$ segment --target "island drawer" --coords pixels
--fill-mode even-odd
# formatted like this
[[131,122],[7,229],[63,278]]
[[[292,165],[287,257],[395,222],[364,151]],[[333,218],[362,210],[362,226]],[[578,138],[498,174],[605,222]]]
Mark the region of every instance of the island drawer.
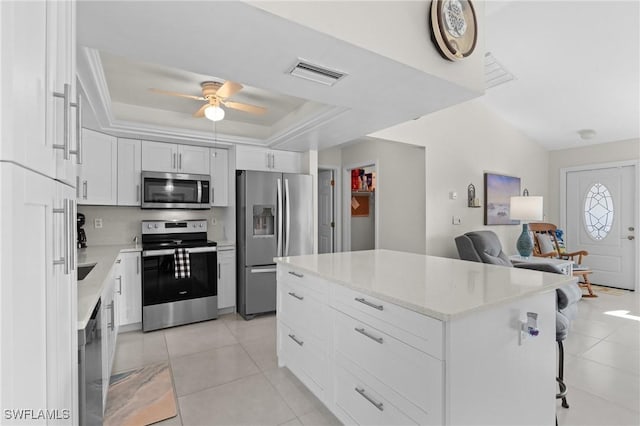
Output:
[[363,322],[334,310],[334,349],[336,353],[351,361],[357,366],[418,407],[428,413],[440,412],[442,404],[443,374],[443,362],[402,342],[390,335]]
[[351,419],[343,419],[349,423],[353,423],[361,425],[402,425],[419,424],[406,415],[372,387],[338,365],[335,371],[335,403],[339,410],[343,411]]
[[439,359],[444,359],[443,346],[443,325],[441,321],[359,292],[335,283],[331,288],[330,303],[334,308],[371,325],[418,349]]
[[313,391],[319,396],[326,387],[328,374],[328,362],[325,347],[322,343],[307,332],[297,327],[293,327],[278,319],[278,356],[283,360],[285,365]]
[[317,298],[318,294],[301,285],[291,285],[286,281],[278,281],[278,288],[277,312],[278,318],[289,324],[294,324],[302,326],[313,334],[322,341],[327,341],[329,327],[328,305]]
[[328,296],[329,288],[331,284],[321,278],[300,269],[281,264],[278,264],[277,271],[277,278],[278,282],[286,282],[294,286],[299,286],[318,293],[322,300],[326,300]]

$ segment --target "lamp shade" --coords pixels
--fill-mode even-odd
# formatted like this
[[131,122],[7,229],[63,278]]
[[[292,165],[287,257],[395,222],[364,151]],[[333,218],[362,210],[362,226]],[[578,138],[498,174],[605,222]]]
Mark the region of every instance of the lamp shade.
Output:
[[543,220],[543,197],[539,196],[518,196],[510,198],[510,218],[514,220],[524,220],[528,221],[535,220]]
[[224,109],[218,106],[210,105],[204,111],[206,118],[212,121],[219,121],[223,119],[224,119],[225,113]]

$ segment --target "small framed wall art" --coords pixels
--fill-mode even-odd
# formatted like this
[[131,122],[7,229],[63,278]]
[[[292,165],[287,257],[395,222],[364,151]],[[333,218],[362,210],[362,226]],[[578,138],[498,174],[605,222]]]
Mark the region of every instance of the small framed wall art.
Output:
[[515,177],[491,173],[484,173],[484,225],[518,225],[520,221],[510,219],[510,197],[520,195],[521,180],[519,177]]

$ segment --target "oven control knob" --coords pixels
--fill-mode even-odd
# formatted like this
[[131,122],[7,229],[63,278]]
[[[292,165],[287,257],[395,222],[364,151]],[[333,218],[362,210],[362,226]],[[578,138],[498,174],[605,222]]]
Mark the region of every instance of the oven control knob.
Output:
[[201,222],[199,226],[201,228],[203,228],[203,224]]
[[152,228],[152,224],[148,224],[148,229],[151,229]]
[[158,224],[154,224],[154,228],[158,229],[157,228],[159,227]]
[[196,228],[194,227],[198,226],[194,223],[193,225],[192,223],[192,227]]

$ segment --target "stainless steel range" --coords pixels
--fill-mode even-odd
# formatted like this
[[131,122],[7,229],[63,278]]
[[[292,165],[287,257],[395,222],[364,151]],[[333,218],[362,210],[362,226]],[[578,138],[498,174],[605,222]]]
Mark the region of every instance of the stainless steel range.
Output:
[[[143,265],[142,284],[143,314],[143,331],[148,331],[217,318],[217,260],[216,243],[207,240],[207,220],[168,221],[142,221],[142,261]],[[180,268],[187,259],[189,265],[188,272]]]

